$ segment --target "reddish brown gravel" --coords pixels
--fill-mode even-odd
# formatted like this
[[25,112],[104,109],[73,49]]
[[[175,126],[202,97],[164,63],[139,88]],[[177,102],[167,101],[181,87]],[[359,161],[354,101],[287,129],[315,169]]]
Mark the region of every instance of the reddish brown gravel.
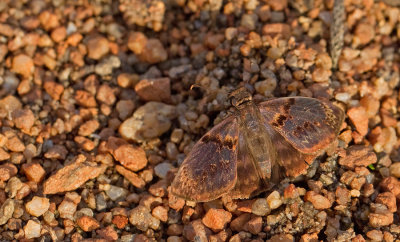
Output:
[[[400,17],[399,1],[391,0],[338,1],[270,0],[226,1],[162,0],[44,1],[2,0],[0,4],[0,241],[165,241],[169,242],[198,241],[353,241],[400,241],[400,108],[400,52]],[[307,96],[331,101],[342,108],[347,116],[337,139],[326,153],[317,158],[305,174],[293,180],[284,178],[270,190],[250,199],[234,200],[226,197],[205,203],[190,202],[171,194],[170,184],[183,160],[203,134],[230,114],[229,92],[244,85],[251,91],[256,102],[283,96]]]

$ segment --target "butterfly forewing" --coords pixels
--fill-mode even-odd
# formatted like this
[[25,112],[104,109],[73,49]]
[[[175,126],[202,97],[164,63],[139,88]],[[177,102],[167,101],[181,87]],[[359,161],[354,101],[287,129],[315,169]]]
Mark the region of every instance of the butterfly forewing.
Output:
[[176,195],[185,199],[194,201],[203,202],[216,199],[233,188],[235,184],[237,176],[237,150],[239,129],[237,121],[235,117],[231,116],[220,123],[203,136],[196,144],[186,158],[180,168],[172,184],[172,192]]
[[344,113],[340,108],[332,104],[311,98],[301,97],[289,97],[287,98],[281,98],[267,101],[259,104],[260,111],[268,123],[289,143],[296,149],[302,153],[309,154],[313,154],[319,152],[330,144],[336,137],[339,131],[344,118]]

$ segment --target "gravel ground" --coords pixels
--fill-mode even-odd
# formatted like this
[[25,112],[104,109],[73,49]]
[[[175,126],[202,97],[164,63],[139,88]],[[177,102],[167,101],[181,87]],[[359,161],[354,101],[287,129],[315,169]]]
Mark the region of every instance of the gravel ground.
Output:
[[[210,0],[80,0],[1,0],[0,8],[0,241],[112,241],[285,241],[400,241],[400,172],[399,71],[400,11],[398,1],[348,0],[243,0],[232,1]],[[247,200],[233,200],[221,199],[205,203],[188,202],[169,193],[172,179],[182,161],[200,137],[229,113],[228,93],[244,84],[253,92],[256,101],[285,96],[306,96],[329,100],[345,109],[346,119],[340,132],[337,145],[315,161],[306,175],[292,182],[283,182],[272,190]]]

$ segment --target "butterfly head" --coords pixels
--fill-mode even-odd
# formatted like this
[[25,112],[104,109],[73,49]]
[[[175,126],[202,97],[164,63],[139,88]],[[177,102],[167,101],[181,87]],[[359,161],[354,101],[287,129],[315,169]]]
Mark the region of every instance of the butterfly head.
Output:
[[248,104],[252,103],[252,96],[248,90],[244,87],[241,87],[233,91],[229,96],[231,103],[235,108],[240,109],[244,107]]

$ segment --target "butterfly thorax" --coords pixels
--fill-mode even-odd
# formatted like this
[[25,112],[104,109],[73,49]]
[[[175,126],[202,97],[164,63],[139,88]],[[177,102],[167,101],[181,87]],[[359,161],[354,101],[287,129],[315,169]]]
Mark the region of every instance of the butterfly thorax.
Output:
[[270,136],[264,124],[264,120],[258,108],[252,100],[240,104],[237,108],[237,115],[239,123],[240,129],[245,140],[247,150],[253,159],[253,163],[255,167],[258,172],[260,177],[266,184],[269,182],[273,168],[277,163],[277,152],[275,149]]
[[229,96],[231,100],[231,104],[237,109],[239,110],[241,109],[245,109],[248,105],[252,105],[253,103],[252,97],[250,93],[244,88],[239,88],[231,93]]

